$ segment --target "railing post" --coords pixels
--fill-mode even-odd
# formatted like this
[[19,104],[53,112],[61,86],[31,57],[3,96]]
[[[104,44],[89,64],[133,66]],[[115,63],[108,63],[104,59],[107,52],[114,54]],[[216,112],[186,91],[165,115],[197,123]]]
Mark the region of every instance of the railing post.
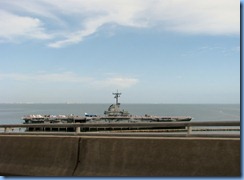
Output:
[[7,127],[4,128],[4,133],[5,133],[9,132],[9,128]]
[[76,127],[76,133],[80,133],[80,127]]
[[187,128],[187,135],[190,135],[192,131],[192,128],[188,123]]

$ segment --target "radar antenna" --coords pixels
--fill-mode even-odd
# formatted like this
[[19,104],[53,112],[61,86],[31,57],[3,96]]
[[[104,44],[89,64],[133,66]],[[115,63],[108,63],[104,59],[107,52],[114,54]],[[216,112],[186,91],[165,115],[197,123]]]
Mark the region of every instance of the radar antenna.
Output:
[[116,105],[117,105],[121,104],[118,102],[118,99],[122,93],[119,93],[117,89],[117,93],[111,93],[116,96],[113,97],[116,99]]

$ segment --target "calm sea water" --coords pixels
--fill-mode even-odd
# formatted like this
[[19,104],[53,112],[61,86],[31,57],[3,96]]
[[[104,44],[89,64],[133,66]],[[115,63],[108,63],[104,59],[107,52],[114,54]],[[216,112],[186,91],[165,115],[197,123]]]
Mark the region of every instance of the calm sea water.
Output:
[[[193,121],[209,121],[213,120],[218,121],[240,121],[240,104],[122,104],[120,109],[124,109],[128,111],[133,115],[142,115],[147,114],[151,115],[168,116],[189,116],[193,117]],[[83,116],[85,112],[92,114],[103,115],[104,111],[108,108],[110,104],[0,104],[0,124],[15,124],[24,123],[21,119],[24,115],[35,114],[39,114],[43,115],[47,114],[54,115],[70,115],[68,114],[82,115]]]

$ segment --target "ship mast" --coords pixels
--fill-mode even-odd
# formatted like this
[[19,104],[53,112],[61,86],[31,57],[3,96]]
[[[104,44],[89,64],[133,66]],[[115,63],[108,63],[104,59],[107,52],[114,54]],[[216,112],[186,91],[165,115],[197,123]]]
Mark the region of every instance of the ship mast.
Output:
[[118,99],[122,93],[119,93],[117,89],[117,93],[111,93],[116,96],[113,97],[116,99],[116,105],[120,105],[120,102],[119,104]]

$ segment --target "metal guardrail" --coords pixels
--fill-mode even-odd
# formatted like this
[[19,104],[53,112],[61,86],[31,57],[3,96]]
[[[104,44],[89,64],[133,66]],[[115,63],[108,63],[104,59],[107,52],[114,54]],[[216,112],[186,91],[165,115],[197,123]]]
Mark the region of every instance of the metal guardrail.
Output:
[[[132,123],[134,122],[128,123],[64,123],[58,123],[44,124],[46,123],[38,124],[4,124],[0,125],[0,129],[2,128],[4,129],[3,133],[11,133],[11,129],[16,128],[21,128],[19,129],[26,128],[75,128],[75,132],[76,134],[80,133],[81,128],[108,128],[112,129],[119,128],[175,128],[181,128],[181,127],[185,128],[187,133],[186,135],[191,135],[194,127],[226,127],[228,126],[235,127],[233,126],[240,127],[240,121],[203,121],[201,122],[162,122],[140,123]],[[37,132],[40,133],[40,131]],[[61,132],[64,133],[66,132]]]

